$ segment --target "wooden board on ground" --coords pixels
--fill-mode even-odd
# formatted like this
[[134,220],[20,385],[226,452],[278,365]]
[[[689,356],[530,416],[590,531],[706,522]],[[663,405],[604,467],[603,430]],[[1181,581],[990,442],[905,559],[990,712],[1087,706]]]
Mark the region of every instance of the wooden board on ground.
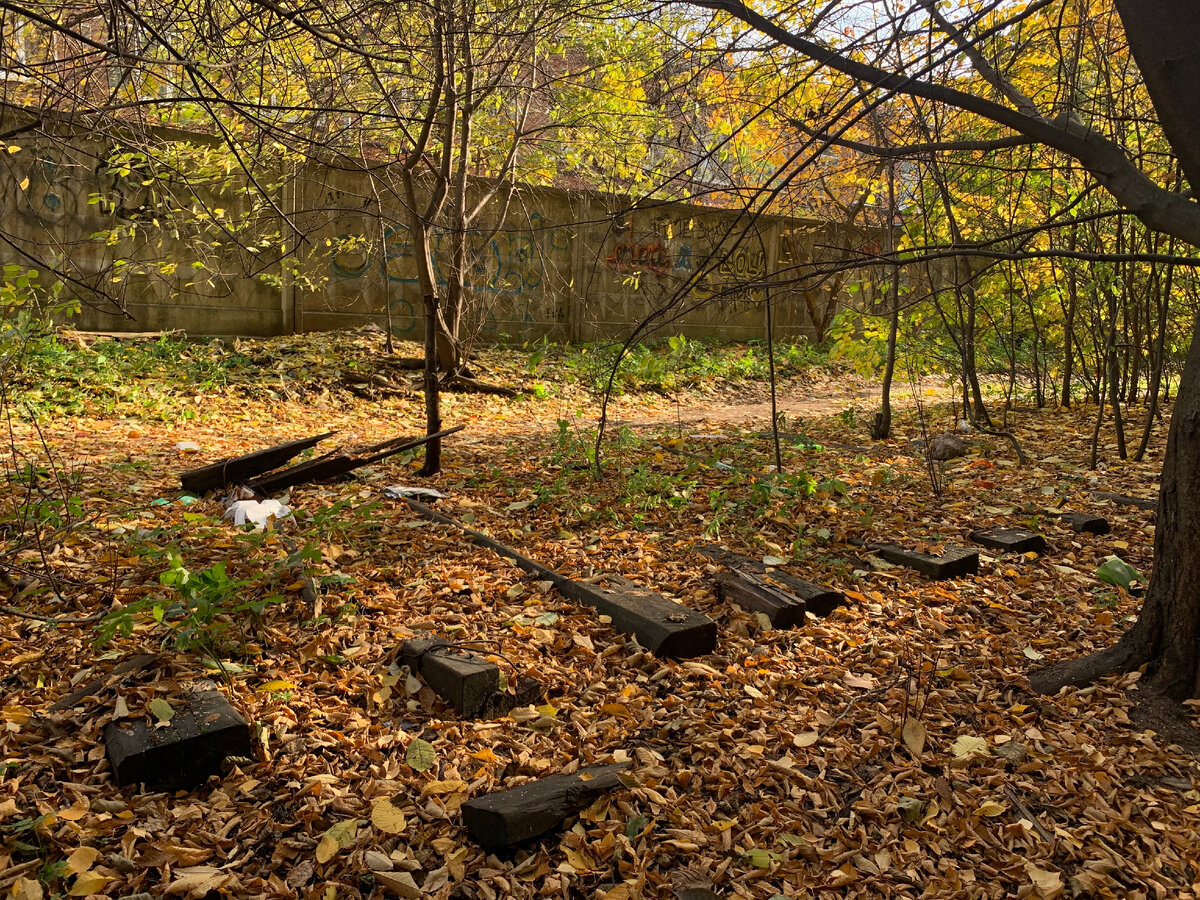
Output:
[[251,478],[280,467],[302,452],[313,447],[322,440],[332,436],[334,431],[281,444],[236,457],[228,458],[216,463],[185,472],[180,477],[181,489],[198,495],[230,485],[242,483]]
[[785,628],[798,627],[804,624],[806,605],[804,600],[783,590],[760,576],[737,569],[728,569],[717,576],[718,593],[727,602],[736,604],[744,609],[764,614],[774,628]]
[[500,689],[501,678],[498,666],[472,654],[453,649],[447,641],[438,638],[407,640],[400,645],[400,657],[413,673],[417,674],[444,700],[453,707],[460,717],[467,718],[478,715]]
[[609,616],[616,630],[635,636],[639,643],[657,655],[673,658],[689,658],[704,655],[715,651],[717,632],[716,623],[704,616],[643,586],[617,575],[602,575],[604,584],[598,585],[561,578],[555,582],[555,588],[566,597],[593,607],[601,614]]
[[296,485],[331,479],[405,451],[464,430],[465,424],[440,431],[435,434],[415,437],[399,437],[353,451],[335,451],[292,467],[268,474],[249,482],[247,486],[260,496],[265,497]]
[[141,783],[150,791],[188,790],[199,786],[211,776],[220,773],[224,759],[230,756],[252,757],[253,751],[249,726],[219,691],[210,690],[194,692],[174,712],[164,727],[148,726],[144,718],[115,720],[104,728],[105,751],[117,784],[122,787]]
[[575,773],[554,775],[506,790],[490,793],[463,803],[461,809],[464,822],[472,839],[485,848],[510,847],[547,833],[559,827],[565,819],[592,803],[598,797],[620,785],[619,773],[628,763],[587,767]]
[[947,548],[941,556],[937,556],[910,550],[891,544],[872,544],[868,547],[883,559],[893,564],[911,568],[932,579],[943,580],[978,573],[978,552],[964,548]]
[[807,581],[775,567],[769,567],[760,561],[744,555],[735,553],[715,545],[701,545],[696,548],[699,553],[731,569],[737,569],[757,575],[766,575],[768,579],[795,595],[804,602],[807,611],[819,617],[826,616],[845,602],[842,592]]
[[1040,554],[1046,551],[1047,543],[1044,537],[1030,530],[1015,528],[990,528],[971,532],[970,537],[972,541],[988,548],[1005,552],[1024,553],[1031,552]]
[[1149,511],[1156,511],[1158,506],[1157,499],[1150,499],[1134,497],[1117,493],[1105,491],[1095,491],[1092,495],[1098,499],[1107,500],[1120,505],[1126,505]]
[[1077,534],[1085,532],[1099,535],[1110,534],[1111,526],[1107,519],[1103,517],[1085,513],[1063,511],[1061,512],[1050,512],[1046,514],[1060,519],[1070,525]]
[[666,598],[647,588],[616,575],[603,576],[607,583],[603,587],[587,583],[574,581],[491,538],[417,501],[406,498],[408,505],[424,519],[460,528],[476,545],[492,550],[525,571],[551,583],[564,596],[593,607],[601,614],[609,616],[617,630],[633,636],[645,647],[658,655],[676,658],[689,658],[710,653],[716,648],[717,624],[704,615]]

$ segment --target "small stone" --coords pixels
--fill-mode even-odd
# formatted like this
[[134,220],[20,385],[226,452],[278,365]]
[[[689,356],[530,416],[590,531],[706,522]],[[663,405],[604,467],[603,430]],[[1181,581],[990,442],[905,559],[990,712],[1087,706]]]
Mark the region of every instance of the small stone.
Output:
[[394,870],[395,866],[393,862],[387,855],[375,850],[367,850],[364,856],[365,861],[369,869],[374,872],[390,872]]
[[968,451],[968,443],[951,433],[946,433],[935,436],[930,443],[930,455],[934,460],[945,461],[966,455]]

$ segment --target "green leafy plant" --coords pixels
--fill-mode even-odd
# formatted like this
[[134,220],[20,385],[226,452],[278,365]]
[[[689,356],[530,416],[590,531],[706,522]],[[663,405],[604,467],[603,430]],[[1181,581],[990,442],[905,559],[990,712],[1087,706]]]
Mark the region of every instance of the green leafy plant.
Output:
[[224,638],[226,633],[242,615],[260,616],[269,604],[282,601],[282,597],[275,595],[251,599],[242,599],[250,592],[251,581],[229,577],[224,562],[218,562],[208,568],[196,571],[187,569],[178,550],[171,548],[167,554],[170,567],[159,576],[159,583],[175,596],[151,596],[127,605],[105,617],[99,625],[97,643],[103,647],[118,634],[129,636],[139,620],[148,619],[169,628],[163,641],[180,650],[202,649],[211,652]]

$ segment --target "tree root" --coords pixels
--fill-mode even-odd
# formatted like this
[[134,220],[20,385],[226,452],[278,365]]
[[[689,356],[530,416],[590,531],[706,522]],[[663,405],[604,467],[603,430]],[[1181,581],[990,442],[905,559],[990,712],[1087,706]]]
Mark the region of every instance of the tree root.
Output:
[[1054,695],[1064,687],[1083,687],[1110,673],[1127,672],[1147,662],[1145,653],[1129,647],[1124,638],[1115,645],[1084,656],[1059,662],[1031,673],[1029,679],[1032,688],[1039,693]]

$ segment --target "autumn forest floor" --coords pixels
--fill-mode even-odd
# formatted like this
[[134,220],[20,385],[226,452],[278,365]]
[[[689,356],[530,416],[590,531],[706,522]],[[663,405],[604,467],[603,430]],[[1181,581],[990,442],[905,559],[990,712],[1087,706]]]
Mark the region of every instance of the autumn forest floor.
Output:
[[[783,475],[773,474],[766,386],[729,372],[613,399],[602,481],[588,469],[599,402],[581,357],[485,352],[480,377],[531,388],[518,399],[458,394],[444,397],[445,424],[468,426],[446,442],[442,475],[419,479],[420,452],[383,462],[341,481],[292,489],[295,518],[265,536],[231,527],[221,498],[180,497],[181,470],[325,430],[358,445],[422,430],[422,403],[415,375],[389,365],[376,334],[243,341],[223,355],[211,346],[143,348],[133,369],[126,343],[65,340],[10,386],[9,450],[0,521],[13,575],[53,576],[53,586],[22,580],[0,604],[63,619],[111,613],[103,622],[57,625],[0,611],[0,896],[169,894],[335,898],[395,895],[370,874],[369,855],[411,875],[425,897],[669,898],[697,885],[723,897],[1195,897],[1200,895],[1200,770],[1196,758],[1129,723],[1131,675],[1047,698],[1029,690],[1030,670],[1116,641],[1139,602],[1094,575],[1111,554],[1150,574],[1153,514],[1093,498],[1096,489],[1153,498],[1167,426],[1159,425],[1145,463],[1121,464],[1106,426],[1099,470],[1086,469],[1095,408],[1022,410],[1009,418],[1031,461],[1020,467],[1005,441],[981,438],[968,456],[940,465],[937,497],[918,440],[955,426],[943,381],[902,387],[892,439],[872,443],[865,429],[877,406],[872,381],[795,360],[782,386]],[[99,735],[116,711],[136,717],[200,679],[213,679],[257,730],[257,755],[198,791],[173,796],[114,786]],[[686,662],[659,659],[454,529],[427,523],[381,489],[394,484],[433,486],[450,495],[437,508],[573,578],[622,573],[718,622],[716,653]],[[631,760],[636,787],[621,787],[555,834],[506,856],[487,854],[469,840],[457,810],[464,800],[533,778],[613,758]],[[464,722],[395,667],[396,644],[416,634],[489,644],[505,667],[543,682],[544,696],[506,717]],[[845,607],[784,631],[717,599],[711,563],[695,548],[714,542],[846,593]],[[982,556],[979,575],[938,583],[876,559],[864,545],[875,540],[931,549],[968,544],[968,532],[992,524],[1038,529],[1052,545],[1043,557]],[[212,586],[209,620],[172,620],[171,557]],[[64,711],[51,704],[135,653],[160,653],[155,664]],[[1076,534],[1044,511],[1061,507],[1108,516],[1111,535]],[[416,739],[433,745],[431,766],[408,753]]]

